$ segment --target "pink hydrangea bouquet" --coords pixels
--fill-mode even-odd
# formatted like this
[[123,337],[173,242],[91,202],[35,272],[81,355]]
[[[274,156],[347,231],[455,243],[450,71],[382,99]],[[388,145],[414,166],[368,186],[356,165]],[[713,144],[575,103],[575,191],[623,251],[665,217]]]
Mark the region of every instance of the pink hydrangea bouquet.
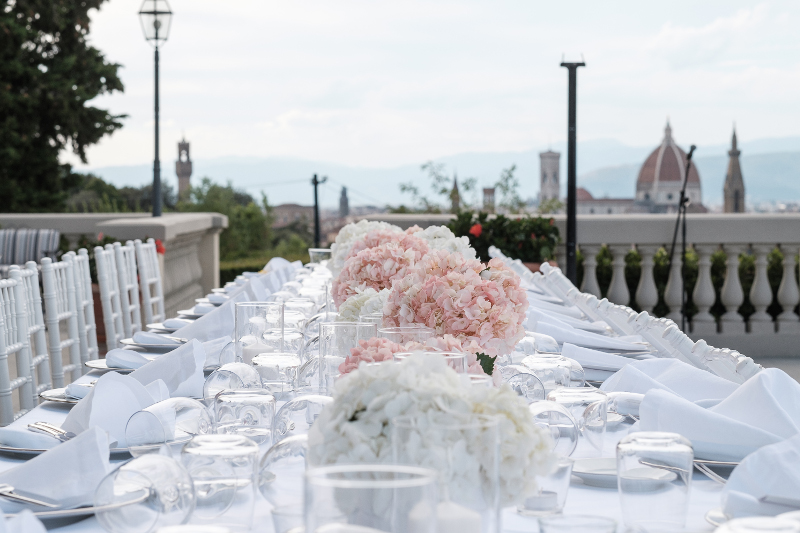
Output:
[[388,243],[396,243],[406,250],[410,249],[419,252],[421,257],[428,253],[429,247],[426,241],[416,236],[405,233],[400,233],[392,229],[381,229],[371,231],[355,241],[345,260],[353,257],[363,250],[376,247]]
[[498,259],[493,259],[486,265],[475,259],[468,259],[459,253],[450,253],[444,250],[434,250],[407,269],[407,275],[396,277],[384,308],[384,326],[396,326],[417,323],[425,325],[435,330],[437,336],[451,335],[462,343],[471,346],[473,342],[479,347],[480,352],[492,358],[512,352],[514,347],[524,335],[523,325],[528,304],[525,292],[521,287],[519,276],[507,267]]

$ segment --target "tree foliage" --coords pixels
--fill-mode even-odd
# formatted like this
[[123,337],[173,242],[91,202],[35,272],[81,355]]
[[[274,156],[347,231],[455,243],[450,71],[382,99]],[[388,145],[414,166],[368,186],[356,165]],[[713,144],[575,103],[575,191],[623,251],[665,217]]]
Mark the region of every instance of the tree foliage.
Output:
[[[450,212],[453,186],[457,179],[457,175],[450,176],[445,173],[445,164],[439,164],[429,161],[421,166],[421,170],[427,173],[431,190],[434,196],[430,197],[421,192],[419,188],[411,182],[400,183],[401,193],[410,194],[416,207],[410,208],[403,206],[391,211],[396,212],[414,212],[437,213]],[[459,184],[459,195],[461,209],[471,207],[467,194],[475,191],[477,178],[465,178]]]
[[86,148],[122,126],[120,120],[125,115],[113,115],[106,110],[86,105],[96,96],[124,89],[118,74],[119,65],[107,62],[103,54],[87,42],[90,21],[89,10],[99,8],[103,0],[5,0],[0,15],[0,181],[3,185],[3,193],[0,197],[0,211],[59,211],[64,209],[69,189],[75,186],[79,180],[68,164],[59,163],[59,153],[67,148],[86,162]]
[[514,174],[516,170],[516,165],[513,165],[506,169],[502,170],[499,180],[495,184],[496,193],[500,200],[497,204],[499,211],[507,213],[517,214],[523,211],[525,204],[519,194],[519,181]]
[[[71,212],[148,212],[152,211],[152,183],[139,187],[132,187],[128,186],[119,188],[92,174],[76,175],[79,184],[69,191],[69,196],[66,202],[66,211]],[[175,208],[177,200],[174,188],[167,183],[162,182],[162,197],[164,208],[168,211]]]

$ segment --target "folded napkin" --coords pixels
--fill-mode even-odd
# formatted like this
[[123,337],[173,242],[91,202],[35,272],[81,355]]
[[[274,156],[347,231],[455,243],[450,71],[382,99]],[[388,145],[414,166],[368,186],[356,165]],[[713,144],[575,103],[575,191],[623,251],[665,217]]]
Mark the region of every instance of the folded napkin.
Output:
[[570,343],[564,343],[562,347],[561,355],[577,361],[585,368],[590,368],[616,372],[629,364],[635,362],[635,360],[619,355],[599,351],[577,346]]
[[280,290],[281,284],[275,272],[270,272],[270,273],[263,275],[258,278],[268,292],[272,293]]
[[[134,413],[145,408],[161,398],[154,398],[150,391],[140,382],[130,376],[121,375],[115,372],[109,372],[100,377],[91,391],[72,408],[61,426],[64,430],[80,434],[92,428],[100,428],[106,431],[119,447],[125,447],[125,427],[130,416]],[[159,390],[161,387],[154,387],[149,390]]]
[[550,303],[544,300],[532,299],[529,302],[530,306],[549,313],[554,313],[558,316],[564,315],[573,318],[580,319],[584,316],[580,309],[574,306],[568,306]]
[[590,322],[571,317],[550,312],[543,311],[531,306],[526,312],[526,320],[525,325],[526,329],[532,330],[538,322],[548,323],[563,328],[574,328],[600,334],[607,332],[606,326],[600,323]]
[[245,284],[245,289],[248,293],[252,301],[266,301],[269,293],[258,277],[250,277],[246,285]]
[[653,389],[665,390],[692,402],[701,401],[720,401],[738,389],[739,385],[676,359],[650,359],[643,361],[631,361],[613,376],[606,380],[600,388],[605,391],[632,392],[644,394]]
[[196,339],[192,340],[176,349],[159,357],[131,373],[130,377],[143,385],[147,385],[160,379],[165,383],[171,397],[187,397],[202,398],[205,378],[203,371],[206,359],[206,353],[202,343]]
[[40,520],[28,508],[4,520],[4,524],[0,524],[0,532],[5,533],[46,533],[47,530]]
[[243,293],[239,293],[231,298],[225,303],[199,318],[192,323],[175,331],[172,335],[181,338],[192,339],[196,339],[200,341],[207,341],[228,335],[232,335],[234,328],[235,303],[249,301],[247,295]]
[[635,343],[619,337],[609,337],[569,327],[561,327],[543,322],[532,324],[536,327],[530,330],[549,335],[554,338],[559,344],[568,343],[586,347],[616,350],[625,350],[632,351],[646,349],[644,345]]
[[281,257],[272,257],[264,267],[264,271],[270,272],[283,269],[290,266],[291,264],[289,261]]
[[85,397],[93,389],[94,385],[84,382],[74,382],[67,385],[65,389],[65,395],[70,398],[81,399]]
[[142,344],[147,344],[162,345],[175,344],[176,346],[182,344],[181,342],[163,335],[155,333],[138,331],[138,332],[134,333],[132,338],[135,343]]
[[179,329],[190,324],[194,322],[194,319],[174,318],[165,320],[162,324],[167,328],[172,329]]
[[[778,443],[766,446],[749,455],[733,470],[723,490],[722,498],[724,511],[727,516],[736,518],[757,515],[767,515],[772,516],[793,510],[785,505],[770,503],[775,501],[790,500],[800,502],[800,434]],[[767,496],[768,502],[759,501]]]
[[216,309],[217,306],[210,304],[200,303],[202,304],[196,304],[192,309],[192,313],[199,315],[204,315]]
[[[203,343],[203,348],[205,352],[205,360],[204,367],[210,367],[219,366],[224,363],[220,361],[220,355],[223,348],[233,341],[230,336],[225,336],[220,338],[211,340]],[[230,363],[234,361],[226,361]]]
[[145,354],[134,350],[122,349],[112,349],[106,353],[106,364],[111,368],[137,369],[163,354]]
[[[109,460],[108,434],[98,428],[93,428],[50,450],[0,474],[0,483],[10,484],[20,491],[58,501],[66,508],[71,508],[92,503],[96,489],[100,482],[112,469]],[[14,512],[30,506],[16,503],[4,498],[0,498],[0,508],[7,513]]]
[[211,293],[206,296],[210,303],[215,304],[221,304],[228,300],[228,295],[224,294],[215,293]]
[[45,434],[28,430],[27,427],[2,427],[0,430],[0,441],[3,445],[17,448],[38,449],[51,449],[62,442],[57,439]]
[[716,460],[738,461],[761,447],[779,442],[792,437],[800,432],[800,384],[781,370],[772,368],[762,371],[741,385],[727,397],[718,402],[692,402],[665,390],[652,390],[646,393],[640,407],[640,430],[645,431],[665,431],[678,433],[691,440],[697,458]]

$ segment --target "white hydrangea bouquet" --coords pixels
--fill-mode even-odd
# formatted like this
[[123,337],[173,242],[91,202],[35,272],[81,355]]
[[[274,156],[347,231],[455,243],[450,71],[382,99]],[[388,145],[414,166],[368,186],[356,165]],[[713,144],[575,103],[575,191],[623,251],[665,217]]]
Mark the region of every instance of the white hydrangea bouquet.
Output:
[[[392,463],[391,420],[399,416],[408,416],[420,421],[420,427],[434,420],[468,423],[488,415],[498,418],[500,499],[503,506],[512,505],[536,493],[535,475],[548,473],[555,460],[550,435],[534,424],[526,403],[506,385],[498,388],[473,386],[448,366],[443,357],[418,354],[407,358],[398,364],[392,363],[369,365],[362,364],[359,369],[341,377],[335,384],[333,403],[325,408],[309,431],[309,464]],[[485,460],[480,448],[481,439],[470,439],[465,433],[464,440],[468,452],[458,466],[464,472],[456,472],[455,478],[475,479]],[[428,438],[420,440],[425,445],[436,447]]]

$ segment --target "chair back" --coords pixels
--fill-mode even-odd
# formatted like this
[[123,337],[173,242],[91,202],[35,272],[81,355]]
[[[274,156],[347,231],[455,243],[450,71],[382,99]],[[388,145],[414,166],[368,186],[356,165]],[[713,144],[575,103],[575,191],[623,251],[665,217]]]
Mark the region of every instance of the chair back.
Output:
[[14,264],[10,268],[10,277],[21,283],[25,300],[27,316],[29,351],[31,363],[31,375],[34,380],[33,392],[34,396],[34,405],[38,404],[38,394],[43,391],[51,389],[52,384],[49,355],[46,339],[46,331],[43,313],[38,264],[33,261],[28,261],[23,269]]
[[[118,277],[118,283],[125,336],[129,339],[135,332],[142,331],[140,298],[135,253],[135,247],[132,241],[128,241],[124,246],[117,242],[113,245]],[[105,249],[109,249],[110,244]]]
[[[0,426],[5,426],[33,408],[33,399],[30,357],[28,343],[27,312],[24,291],[19,279],[10,279],[0,280]],[[15,354],[16,377],[12,377],[11,367],[8,357]],[[19,390],[19,408],[15,408],[13,394],[14,390]],[[15,277],[20,273],[16,270]]]
[[[78,327],[76,296],[71,262],[65,261],[54,262],[49,258],[43,258],[41,262],[45,315],[48,337],[51,368],[53,384],[56,388],[65,386],[65,379],[69,377],[70,381],[74,381],[87,370],[81,363],[80,346]],[[61,322],[65,323],[66,338],[62,340],[61,335]],[[63,357],[64,350],[68,351],[68,363],[63,365]]]
[[111,250],[98,246],[94,250],[101,304],[105,329],[107,350],[119,348],[119,341],[125,338],[124,333],[123,314],[121,308],[115,257],[112,246]]
[[145,244],[138,239],[134,241],[143,303],[145,324],[162,322],[166,319],[161,274],[155,240],[151,238]]
[[78,323],[81,357],[82,362],[98,359],[99,355],[95,318],[94,301],[89,262],[88,250],[81,248],[78,253],[70,252],[64,255],[65,259],[72,262],[78,312]]

